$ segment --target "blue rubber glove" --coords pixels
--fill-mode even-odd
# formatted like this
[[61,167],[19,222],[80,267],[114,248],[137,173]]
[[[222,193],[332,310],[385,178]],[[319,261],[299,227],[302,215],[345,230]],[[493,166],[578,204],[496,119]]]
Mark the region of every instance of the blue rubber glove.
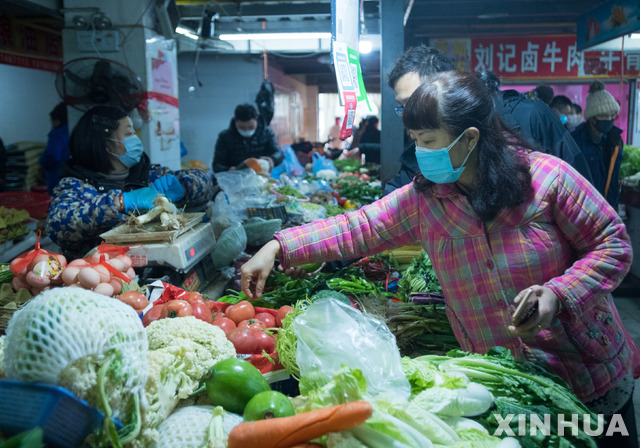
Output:
[[185,190],[181,183],[175,176],[170,174],[159,178],[154,181],[153,186],[156,190],[173,202],[177,202],[183,198],[185,194]]
[[122,193],[123,203],[125,212],[130,212],[136,210],[148,210],[154,208],[154,201],[158,195],[158,191],[153,188],[147,187],[127,192]]

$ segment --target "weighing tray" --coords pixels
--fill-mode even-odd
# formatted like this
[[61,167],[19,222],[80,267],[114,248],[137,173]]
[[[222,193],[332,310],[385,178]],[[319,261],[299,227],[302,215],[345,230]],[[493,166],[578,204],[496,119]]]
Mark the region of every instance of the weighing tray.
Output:
[[127,243],[167,242],[171,242],[196,225],[201,222],[205,214],[204,212],[197,213],[185,213],[180,215],[188,221],[182,229],[166,231],[164,230],[153,230],[160,228],[160,222],[158,218],[141,226],[121,225],[111,230],[100,235],[104,239],[106,243],[112,243],[116,244]]

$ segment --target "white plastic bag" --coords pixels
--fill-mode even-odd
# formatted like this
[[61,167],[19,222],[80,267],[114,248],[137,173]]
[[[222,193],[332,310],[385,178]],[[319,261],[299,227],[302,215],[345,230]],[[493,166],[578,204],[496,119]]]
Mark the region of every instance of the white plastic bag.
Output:
[[365,314],[333,298],[326,298],[317,301],[310,305],[306,312],[298,316],[292,326],[298,339],[296,358],[302,377],[319,372],[330,378],[344,365],[361,370],[367,381],[367,395],[373,396],[386,392],[401,400],[408,400],[411,390],[410,384],[403,372],[400,353],[398,349],[395,337],[384,323]]

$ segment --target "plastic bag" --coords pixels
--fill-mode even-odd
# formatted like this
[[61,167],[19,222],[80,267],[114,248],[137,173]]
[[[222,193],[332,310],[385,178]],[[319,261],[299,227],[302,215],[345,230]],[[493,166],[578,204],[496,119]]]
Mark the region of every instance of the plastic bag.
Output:
[[291,146],[287,145],[283,145],[282,150],[284,155],[284,159],[282,163],[274,168],[271,172],[271,178],[279,179],[282,174],[299,177],[303,176],[305,172],[304,167],[300,163],[296,155]]
[[103,243],[89,257],[72,260],[65,269],[62,276],[65,286],[75,286],[90,290],[106,296],[112,296],[120,294],[123,288],[123,282],[128,283],[135,278],[136,274],[132,266],[132,260],[125,252],[130,248]]
[[[226,200],[229,206],[224,214],[229,213],[231,221],[235,222],[247,219],[247,208],[268,208],[275,202],[276,196],[272,194],[268,193],[269,181],[265,177],[257,175],[254,171],[250,169],[245,170],[236,170],[216,173],[216,178],[220,187],[224,193],[224,197],[219,200]],[[216,195],[216,203],[221,195]]]
[[262,245],[272,239],[275,232],[281,230],[282,226],[282,219],[272,219],[268,220],[258,217],[253,217],[243,223],[243,226],[246,233],[247,240],[247,244],[251,246],[257,246]]
[[411,388],[402,368],[401,356],[396,343],[396,339],[385,324],[333,298],[325,298],[315,302],[302,314],[297,317],[293,324],[294,331],[298,339],[296,358],[302,377],[319,372],[330,379],[343,364],[361,370],[367,381],[367,394],[373,396],[386,392],[400,399],[406,400],[410,397]]
[[314,153],[312,157],[312,164],[313,174],[316,175],[318,171],[325,170],[330,170],[336,173],[338,172],[333,163],[333,161],[318,153]]
[[224,230],[219,238],[211,255],[213,261],[216,268],[224,267],[232,263],[237,257],[241,255],[246,248],[247,242],[247,235],[241,223],[236,223]]

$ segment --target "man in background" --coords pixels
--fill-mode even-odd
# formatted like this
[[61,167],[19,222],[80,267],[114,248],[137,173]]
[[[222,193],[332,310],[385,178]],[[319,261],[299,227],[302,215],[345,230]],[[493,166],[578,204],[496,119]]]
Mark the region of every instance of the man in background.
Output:
[[262,171],[269,172],[283,161],[284,155],[278,146],[274,132],[258,114],[256,108],[250,104],[241,104],[236,107],[228,129],[221,132],[218,136],[212,166],[214,173],[236,169],[247,168],[247,162],[251,159],[257,159],[267,169]]
[[623,149],[624,143],[621,137],[622,130],[613,124],[620,110],[620,106],[613,96],[605,88],[605,84],[600,81],[595,81],[590,84],[589,93],[587,97],[584,112],[585,121],[571,134],[589,162],[593,176],[592,183],[605,198],[613,208],[617,209],[620,194],[619,175],[620,167],[623,156]]
[[[500,91],[500,79],[492,72],[485,72],[480,76],[494,96],[494,102],[502,120],[508,127],[544,152],[554,155],[566,161],[582,174],[586,179],[591,180],[591,175],[586,159],[567,130],[563,126],[557,117],[543,101],[529,100],[515,90]],[[407,49],[397,61],[388,76],[388,84],[394,91],[398,106],[395,111],[401,116],[404,106],[413,92],[434,73],[455,70],[455,64],[442,52],[434,48],[422,45]],[[410,144],[401,155],[401,167],[399,173],[385,185],[385,194],[411,182],[418,169],[414,144]]]

